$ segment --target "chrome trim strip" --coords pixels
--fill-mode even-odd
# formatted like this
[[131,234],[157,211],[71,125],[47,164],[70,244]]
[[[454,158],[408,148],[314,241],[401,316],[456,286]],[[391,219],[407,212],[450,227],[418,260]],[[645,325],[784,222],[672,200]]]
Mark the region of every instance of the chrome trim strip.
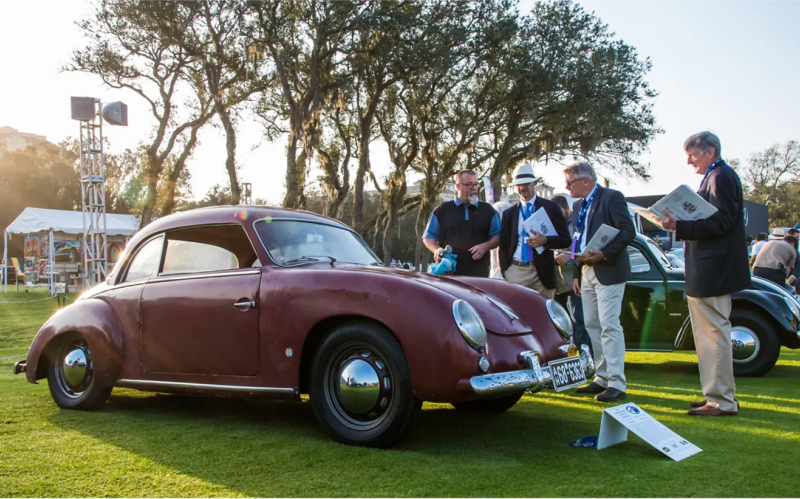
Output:
[[247,270],[233,271],[217,273],[213,273],[197,275],[198,274],[190,275],[177,275],[171,276],[167,275],[154,277],[150,279],[149,283],[173,281],[209,278],[248,275],[254,275],[262,273],[260,269],[252,270]]
[[519,320],[519,317],[513,313],[513,312],[510,308],[491,296],[486,293],[485,298],[496,306],[507,315],[510,319],[510,321]]
[[141,387],[164,388],[182,388],[249,393],[258,393],[281,394],[291,395],[296,393],[294,388],[276,387],[240,386],[228,385],[204,384],[199,383],[156,381],[157,380],[141,380],[121,379],[116,382],[115,386],[137,388]]
[[147,284],[148,280],[142,280],[144,281],[127,282],[118,284],[113,286],[109,288],[106,292],[109,291],[123,288],[136,286],[143,285]]
[[691,324],[691,317],[687,316],[676,337],[673,347],[677,351],[678,347],[682,342],[688,328]]
[[627,281],[627,284],[663,284],[665,280],[630,280],[632,281]]

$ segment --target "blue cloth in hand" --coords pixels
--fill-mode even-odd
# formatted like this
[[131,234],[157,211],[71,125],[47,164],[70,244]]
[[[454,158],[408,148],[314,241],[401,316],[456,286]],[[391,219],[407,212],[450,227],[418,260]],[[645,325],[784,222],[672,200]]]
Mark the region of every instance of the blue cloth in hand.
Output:
[[450,253],[443,253],[441,261],[432,265],[430,272],[435,275],[446,275],[455,273],[456,267],[456,261],[457,255]]

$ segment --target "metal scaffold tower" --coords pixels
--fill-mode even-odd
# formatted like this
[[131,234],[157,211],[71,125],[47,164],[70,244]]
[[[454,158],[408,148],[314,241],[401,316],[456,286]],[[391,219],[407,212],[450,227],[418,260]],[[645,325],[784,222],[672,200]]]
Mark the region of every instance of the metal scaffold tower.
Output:
[[80,121],[80,156],[83,226],[83,277],[84,287],[90,287],[105,280],[107,273],[107,246],[104,156],[103,152],[102,107],[100,99],[94,99],[95,108],[92,119]]

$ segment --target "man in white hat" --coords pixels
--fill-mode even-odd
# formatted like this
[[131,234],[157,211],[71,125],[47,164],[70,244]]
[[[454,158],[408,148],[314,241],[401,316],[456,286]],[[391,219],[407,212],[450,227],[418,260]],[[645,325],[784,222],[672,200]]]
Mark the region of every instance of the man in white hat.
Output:
[[[535,190],[538,180],[535,175],[531,163],[522,163],[515,168],[511,185],[515,186],[521,201],[508,208],[503,214],[500,238],[500,266],[507,281],[524,285],[551,299],[555,297],[557,284],[554,255],[552,250],[569,247],[570,241],[569,230],[560,208],[556,202],[537,196]],[[540,208],[544,209],[557,233],[555,236],[546,236],[537,232],[530,234],[525,233],[522,223]],[[535,249],[540,247],[545,248],[540,254]]]

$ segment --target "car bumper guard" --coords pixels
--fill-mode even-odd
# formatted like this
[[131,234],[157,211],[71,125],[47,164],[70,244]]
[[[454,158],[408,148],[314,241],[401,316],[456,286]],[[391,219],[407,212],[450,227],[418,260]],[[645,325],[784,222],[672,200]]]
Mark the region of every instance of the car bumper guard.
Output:
[[14,375],[25,373],[27,368],[27,359],[25,360],[19,361],[14,364],[13,369],[13,374],[16,374]]
[[[470,378],[470,386],[477,395],[497,395],[522,390],[526,390],[533,393],[540,391],[544,388],[552,388],[553,385],[549,367],[540,365],[539,359],[536,351],[524,351],[519,354],[521,359],[529,368],[520,370],[476,376]],[[588,381],[595,373],[595,367],[588,346],[582,345],[580,351],[581,365]]]

